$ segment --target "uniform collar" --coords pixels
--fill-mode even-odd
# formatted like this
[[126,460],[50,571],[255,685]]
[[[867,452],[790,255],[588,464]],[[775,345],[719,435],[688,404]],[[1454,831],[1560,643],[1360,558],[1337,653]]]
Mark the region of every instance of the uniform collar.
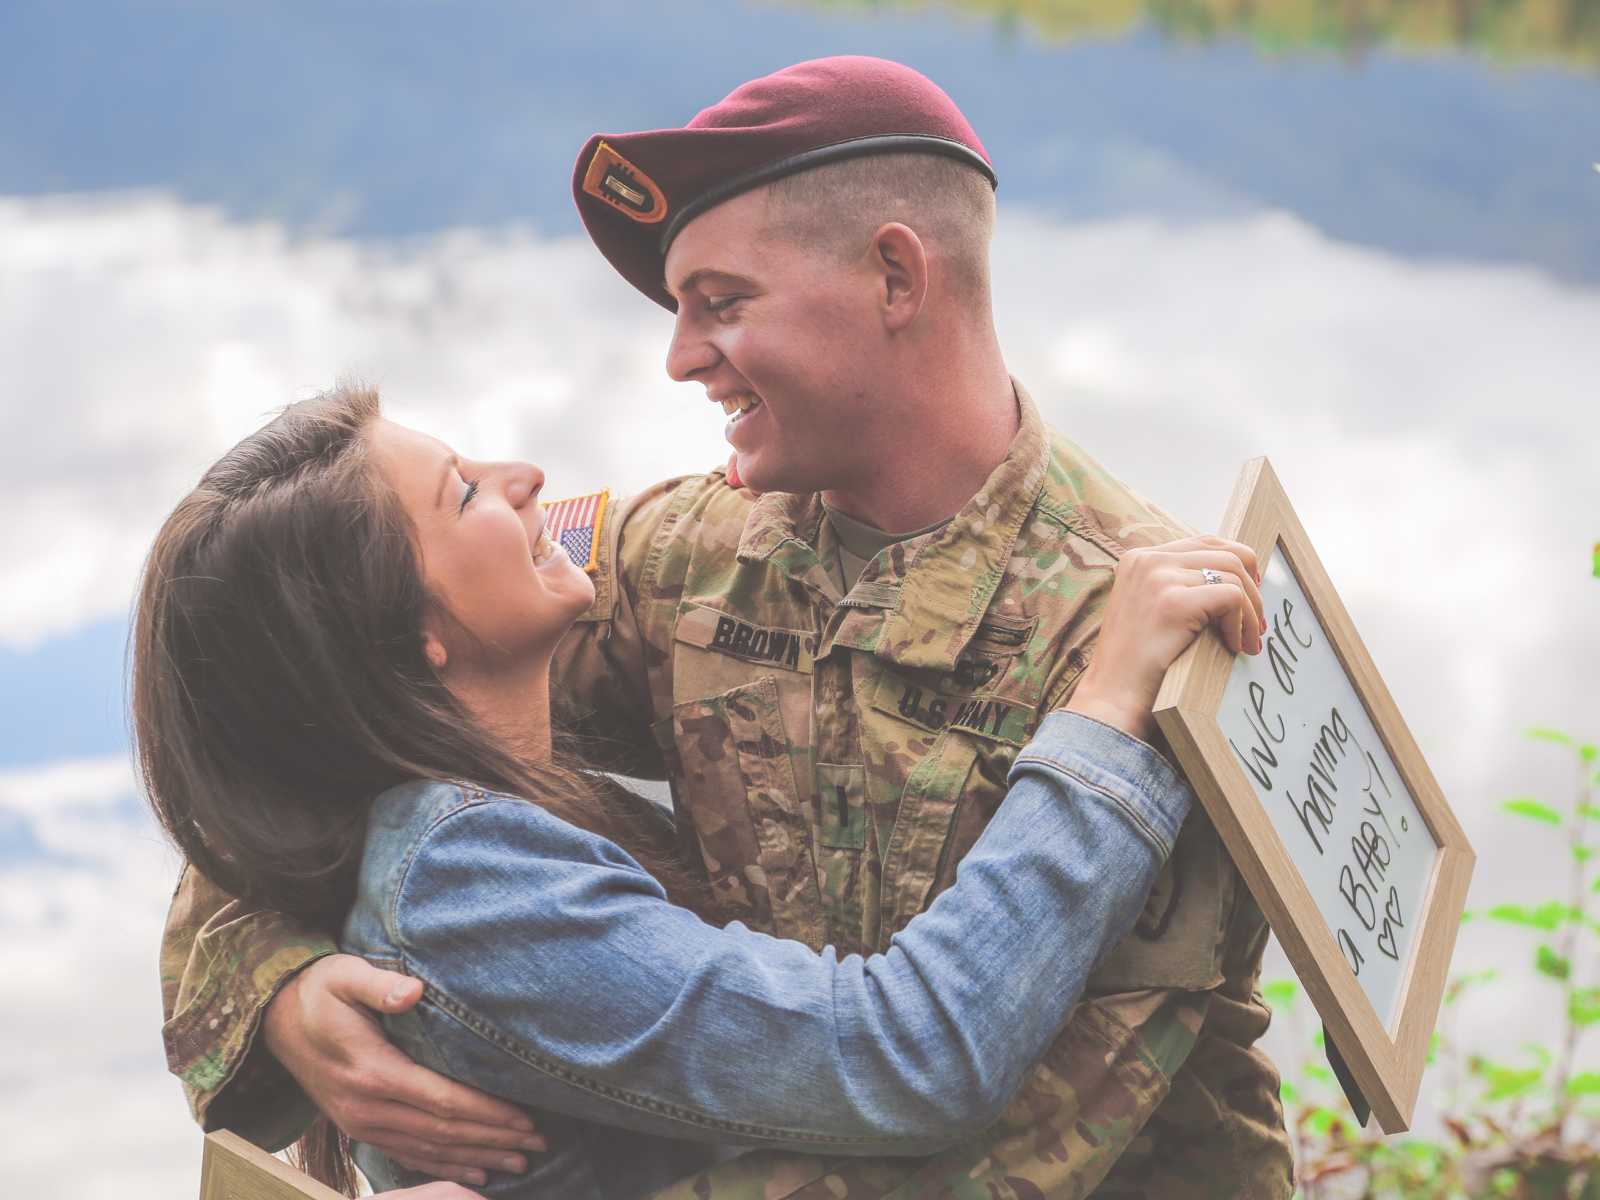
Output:
[[910,564],[901,587],[899,605],[887,616],[877,655],[908,667],[951,670],[976,630],[1006,572],[1018,537],[1044,486],[1049,460],[1049,439],[1039,412],[1024,388],[1013,379],[1019,410],[1019,428],[1004,458],[980,490],[944,529],[932,535]]
[[[1037,409],[1023,386],[1012,380],[1019,409],[1019,428],[1004,458],[980,490],[944,528],[926,536],[900,582],[898,602],[886,616],[876,653],[880,656],[908,667],[950,670],[975,631],[1006,572],[1017,539],[1044,486],[1049,460],[1049,437]],[[839,598],[819,559],[817,541],[824,511],[820,496],[770,493],[759,498],[747,519],[737,554],[741,562],[770,560],[791,576]]]
[[840,594],[826,568],[824,553],[834,554],[833,533],[823,520],[824,508],[820,495],[773,492],[760,495],[747,517],[737,552],[737,559],[743,563],[768,560],[790,577],[811,587],[835,603],[840,599]]

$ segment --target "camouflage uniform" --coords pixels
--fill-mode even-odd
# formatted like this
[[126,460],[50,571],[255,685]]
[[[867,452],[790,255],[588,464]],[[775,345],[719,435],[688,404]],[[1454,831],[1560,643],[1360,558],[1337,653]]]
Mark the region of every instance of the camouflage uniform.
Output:
[[[603,529],[596,602],[558,654],[556,690],[605,766],[670,779],[681,833],[729,919],[841,953],[877,951],[943,888],[1004,796],[1006,769],[1042,715],[1063,703],[1087,664],[1117,559],[1127,547],[1161,543],[1190,531],[1121,485],[1067,440],[1050,434],[1020,387],[1021,430],[983,490],[945,527],[887,548],[841,598],[827,568],[837,548],[818,497],[736,491],[719,472],[662,483],[620,508]],[[764,1152],[727,1162],[668,1190],[669,1197],[883,1197],[1279,1199],[1291,1195],[1291,1162],[1274,1067],[1252,1047],[1269,1022],[1257,988],[1266,924],[1204,815],[1195,811],[1136,928],[1096,969],[1083,1002],[996,1126],[928,1160],[853,1160]],[[316,952],[260,914],[200,928],[206,884],[196,878],[179,897],[189,908],[168,927],[167,962],[189,1000],[169,1022],[168,1051],[200,1114],[243,1060],[230,1109],[248,1118],[253,1088],[279,1096],[282,1085],[244,1056],[251,1020],[279,976]]]

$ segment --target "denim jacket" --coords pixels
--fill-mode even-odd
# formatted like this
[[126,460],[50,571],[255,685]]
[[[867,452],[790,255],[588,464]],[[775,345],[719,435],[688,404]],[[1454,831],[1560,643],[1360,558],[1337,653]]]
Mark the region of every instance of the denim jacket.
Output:
[[[960,866],[955,882],[876,955],[839,957],[731,924],[719,929],[667,901],[661,886],[616,844],[566,823],[526,801],[423,780],[380,795],[372,811],[356,897],[341,948],[425,980],[425,997],[411,1013],[385,1018],[391,1038],[418,1062],[531,1109],[552,1147],[521,1176],[493,1174],[483,1193],[499,1197],[614,1197],[645,1194],[705,1165],[723,1147],[764,1146],[861,1155],[920,1155],[936,1151],[992,1123],[1070,1014],[1096,961],[1129,931],[1190,807],[1190,790],[1165,759],[1145,743],[1077,713],[1049,715],[1011,768],[1007,798]],[[367,1147],[358,1147],[357,1159],[377,1187],[406,1186],[422,1181]]]

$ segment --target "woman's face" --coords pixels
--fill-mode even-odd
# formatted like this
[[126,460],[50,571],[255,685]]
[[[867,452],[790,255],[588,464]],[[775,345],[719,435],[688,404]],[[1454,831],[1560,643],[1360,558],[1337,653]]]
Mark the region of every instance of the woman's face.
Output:
[[594,598],[593,584],[584,571],[544,535],[545,509],[536,501],[545,479],[539,468],[526,462],[484,463],[460,458],[440,440],[381,418],[368,427],[367,436],[379,471],[399,498],[415,529],[425,587],[467,636],[463,638],[449,621],[429,622],[429,639],[443,646],[449,664],[476,663],[488,667],[532,653],[549,651]]

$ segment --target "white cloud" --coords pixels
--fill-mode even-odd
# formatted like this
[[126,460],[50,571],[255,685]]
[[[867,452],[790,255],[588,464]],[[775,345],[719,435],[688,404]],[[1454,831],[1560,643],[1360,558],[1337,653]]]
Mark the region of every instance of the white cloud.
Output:
[[546,464],[553,496],[598,480],[634,483],[719,462],[720,414],[667,381],[660,367],[670,318],[598,268],[586,243],[540,241],[518,231],[453,233],[399,246],[292,237],[273,225],[239,225],[156,194],[106,199],[0,200],[0,360],[8,364],[0,443],[8,449],[0,544],[9,580],[0,601],[0,642],[27,645],[95,618],[125,612],[140,559],[164,514],[209,462],[278,406],[351,373],[380,384],[398,414],[486,456],[518,451]]
[[0,995],[0,1091],[4,1096],[9,1188],[18,1195],[127,1198],[190,1196],[198,1193],[199,1134],[188,1119],[177,1083],[167,1074],[159,1031],[161,1016],[156,950],[178,863],[135,796],[127,761],[112,757],[0,774],[0,816],[25,821],[46,853],[17,862],[0,863],[0,941],[6,948],[8,985]]

